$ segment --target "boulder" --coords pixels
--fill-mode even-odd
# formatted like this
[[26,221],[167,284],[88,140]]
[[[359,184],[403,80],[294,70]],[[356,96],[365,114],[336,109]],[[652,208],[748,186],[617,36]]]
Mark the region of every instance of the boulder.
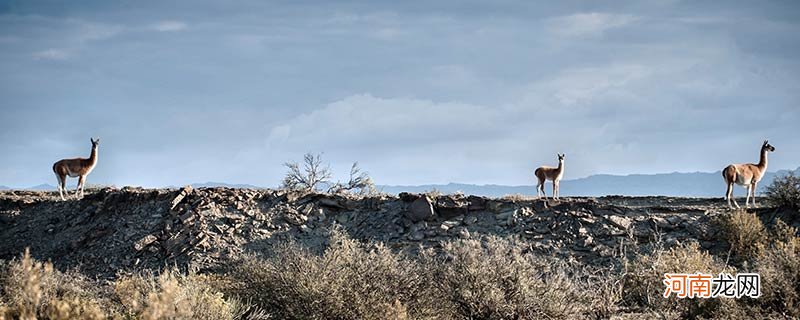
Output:
[[409,208],[409,211],[406,212],[406,216],[410,219],[415,222],[433,219],[436,215],[433,205],[432,201],[427,196],[423,196],[412,202]]

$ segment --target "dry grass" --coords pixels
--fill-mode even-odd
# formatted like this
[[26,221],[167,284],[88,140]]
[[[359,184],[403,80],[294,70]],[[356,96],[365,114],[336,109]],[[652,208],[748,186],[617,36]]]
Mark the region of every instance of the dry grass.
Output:
[[52,264],[35,261],[27,251],[22,257],[3,266],[0,279],[3,290],[0,299],[0,319],[106,319],[110,318],[133,319],[215,319],[266,318],[264,312],[233,299],[225,299],[222,294],[209,287],[201,276],[181,275],[173,271],[167,271],[158,276],[145,274],[123,277],[112,284],[113,290],[105,290],[99,285],[74,272],[64,273],[54,269]]
[[517,202],[522,201],[526,201],[535,199],[535,197],[522,194],[507,194],[509,195],[505,195],[500,199],[504,200]]
[[318,255],[296,244],[289,244],[278,247],[269,258],[248,257],[230,274],[238,279],[237,294],[254,298],[263,307],[275,313],[278,318],[295,319],[438,319],[581,318],[593,315],[610,314],[618,302],[608,296],[599,297],[591,294],[600,290],[611,294],[610,282],[581,280],[577,275],[587,275],[580,269],[575,269],[521,252],[522,245],[511,240],[490,237],[482,240],[462,240],[445,243],[441,252],[424,251],[418,256],[410,256],[392,251],[378,244],[360,243],[339,232],[333,232],[329,247]]
[[[427,249],[414,256],[396,252],[379,244],[358,242],[340,231],[333,231],[325,249],[317,253],[292,242],[279,245],[265,256],[245,258],[225,272],[210,275],[184,274],[169,269],[157,274],[143,273],[121,277],[108,285],[90,281],[78,273],[56,271],[51,264],[35,261],[27,253],[19,259],[0,263],[0,319],[263,319],[273,317],[283,319],[569,319],[604,318],[622,315],[645,318],[712,318],[717,319],[800,318],[800,240],[796,230],[779,221],[767,231],[753,215],[738,213],[726,218],[728,239],[742,261],[733,267],[692,243],[665,249],[657,243],[653,253],[635,255],[619,269],[593,270],[577,262],[569,263],[524,252],[527,245],[519,239],[490,237],[446,242],[438,250]],[[663,273],[725,273],[758,272],[762,278],[762,296],[758,299],[692,299],[664,298]],[[763,243],[755,250],[747,246],[737,247],[747,241]],[[760,233],[754,240],[743,233]]]
[[251,308],[236,299],[227,299],[219,292],[209,286],[204,276],[196,275],[182,275],[173,270],[167,270],[157,276],[142,274],[123,277],[114,282],[114,291],[123,307],[123,314],[128,317],[151,320],[160,319],[238,319]]
[[102,319],[106,317],[106,310],[101,309],[101,301],[97,296],[97,291],[89,281],[79,274],[75,273],[64,274],[54,269],[52,264],[48,262],[43,263],[34,260],[26,249],[22,257],[9,263],[3,267],[1,282],[3,288],[2,297],[3,305],[0,309],[0,318],[17,319],[35,319],[39,318],[54,319],[73,319],[79,317],[83,319]]
[[772,205],[778,207],[785,207],[795,209],[800,209],[800,178],[793,173],[791,173],[785,176],[775,178],[771,185],[767,186],[765,194],[767,202]]
[[701,250],[696,243],[692,243],[671,248],[667,250],[658,247],[653,254],[645,255],[639,255],[628,265],[625,280],[624,299],[629,305],[642,308],[647,311],[656,311],[663,314],[687,317],[712,316],[724,308],[734,312],[735,308],[731,308],[729,301],[722,299],[681,299],[671,296],[666,299],[662,296],[665,290],[663,282],[665,273],[702,273],[717,274],[721,272],[736,273],[734,269],[710,255],[707,251]]
[[738,210],[731,214],[720,217],[718,221],[722,238],[728,243],[736,261],[739,262],[749,260],[761,254],[768,242],[768,234],[763,224],[757,215],[743,210]]
[[797,235],[797,230],[779,220],[770,232],[770,245],[754,259],[754,271],[761,275],[762,289],[762,295],[759,302],[765,309],[788,315],[794,318],[800,318],[800,239]]
[[425,297],[422,273],[414,262],[380,245],[362,244],[345,236],[341,232],[333,231],[329,246],[320,256],[296,244],[286,244],[277,248],[271,258],[264,260],[253,257],[244,260],[235,270],[234,276],[241,280],[240,294],[252,297],[264,307],[275,312],[279,318],[303,319],[385,319],[424,318],[435,316],[425,303],[430,302]]
[[512,240],[490,237],[483,240],[462,240],[445,243],[442,255],[427,255],[423,264],[429,267],[431,282],[442,302],[443,312],[455,318],[479,319],[580,318],[592,308],[592,299],[587,293],[586,283],[582,283],[567,275],[568,268],[562,264],[555,264],[544,259],[538,259],[520,252],[523,247]]

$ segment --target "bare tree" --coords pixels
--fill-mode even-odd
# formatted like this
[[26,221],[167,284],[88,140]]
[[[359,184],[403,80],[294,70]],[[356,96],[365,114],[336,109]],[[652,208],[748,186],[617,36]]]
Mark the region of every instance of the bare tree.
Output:
[[356,190],[361,194],[366,195],[377,193],[375,186],[368,173],[361,170],[358,166],[358,162],[354,162],[351,168],[349,179],[347,183],[338,182],[329,188],[329,192],[334,193],[352,192]]
[[316,191],[321,184],[329,184],[332,176],[329,166],[323,166],[320,154],[315,155],[311,153],[305,153],[302,166],[296,162],[288,162],[284,164],[289,170],[283,180],[282,186],[288,189],[295,190]]

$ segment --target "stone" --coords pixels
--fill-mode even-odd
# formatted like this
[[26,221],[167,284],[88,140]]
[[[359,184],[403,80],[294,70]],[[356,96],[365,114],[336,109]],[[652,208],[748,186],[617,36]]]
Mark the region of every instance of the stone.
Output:
[[472,195],[471,195],[467,197],[467,201],[469,202],[468,209],[470,211],[481,211],[486,209],[486,198]]
[[149,234],[134,243],[134,248],[137,252],[142,250],[157,240],[157,237],[151,234]]
[[318,200],[318,204],[322,206],[331,207],[329,208],[345,209],[345,206],[340,203],[337,199],[328,198],[326,197],[327,198],[322,198]]
[[408,238],[413,241],[420,241],[424,239],[425,238],[425,234],[421,231],[416,231],[409,234]]
[[428,225],[426,221],[420,221],[410,226],[410,230],[412,233],[418,231],[423,231],[427,229],[428,227]]
[[607,220],[616,226],[624,230],[625,230],[629,229],[632,222],[630,218],[619,216],[613,215],[605,217]]
[[516,213],[516,210],[507,210],[509,211],[504,211],[498,214],[497,213],[496,219],[499,221],[506,221]]
[[442,226],[444,226],[448,228],[448,229],[451,228],[455,227],[461,224],[461,222],[457,220],[448,220],[443,222],[442,221]]
[[470,215],[465,217],[463,223],[466,225],[472,225],[476,223],[478,219],[477,216],[473,215]]
[[188,185],[184,186],[178,194],[171,202],[170,210],[174,210],[177,205],[180,204],[183,199],[193,191],[192,187]]
[[458,234],[459,238],[464,239],[469,239],[471,235],[467,228],[463,227],[460,227],[458,230]]
[[180,219],[182,224],[187,224],[193,221],[195,216],[194,213],[194,211],[190,209],[191,210],[187,210],[187,212],[180,216],[179,219]]
[[675,227],[679,226],[680,224],[683,220],[681,217],[675,216],[669,216],[665,218],[667,222],[671,225]]
[[284,217],[284,220],[293,225],[298,226],[302,225],[306,223],[308,219],[307,216],[303,215],[304,214],[294,213],[296,214],[291,214]]
[[549,227],[546,225],[542,224],[540,225],[536,225],[533,230],[535,232],[541,234],[547,234],[551,233],[551,231]]
[[410,206],[409,211],[406,212],[408,218],[415,222],[432,219],[436,216],[432,201],[427,196],[423,196],[418,199],[413,201]]

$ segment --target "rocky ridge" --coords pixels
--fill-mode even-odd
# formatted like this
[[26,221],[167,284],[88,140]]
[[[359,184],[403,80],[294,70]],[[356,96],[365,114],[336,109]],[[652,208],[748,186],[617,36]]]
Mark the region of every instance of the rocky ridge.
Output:
[[[437,196],[403,193],[396,196],[356,197],[352,196],[294,192],[283,190],[214,188],[148,189],[126,187],[122,189],[106,188],[90,192],[81,200],[58,201],[57,193],[30,191],[0,191],[0,259],[10,259],[18,256],[28,246],[35,257],[53,261],[58,268],[76,268],[87,274],[111,279],[118,272],[163,268],[166,264],[198,270],[218,267],[242,254],[261,252],[275,242],[294,240],[313,247],[323,244],[332,228],[340,228],[357,240],[382,242],[395,249],[413,252],[421,248],[438,248],[444,241],[493,235],[519,237],[530,251],[598,265],[612,263],[622,250],[647,250],[654,245],[672,246],[682,242],[696,242],[708,250],[727,250],[712,219],[727,212],[720,199],[649,197],[564,198],[559,202],[509,198],[494,199],[474,196],[456,195]],[[764,220],[774,219],[777,210],[765,208],[756,210]],[[789,220],[789,224],[800,226],[800,220]]]

